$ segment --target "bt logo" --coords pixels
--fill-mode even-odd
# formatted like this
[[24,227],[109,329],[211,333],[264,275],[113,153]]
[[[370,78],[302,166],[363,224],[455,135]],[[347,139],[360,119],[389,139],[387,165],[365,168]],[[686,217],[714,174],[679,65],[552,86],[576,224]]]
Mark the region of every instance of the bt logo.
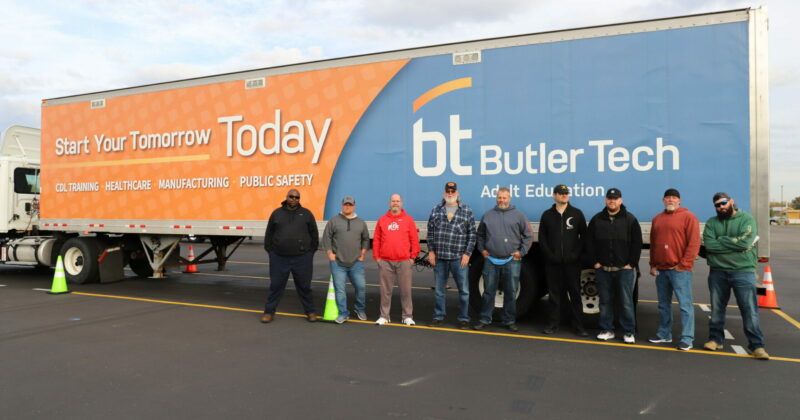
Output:
[[[413,125],[413,140],[412,147],[414,172],[419,176],[428,177],[440,176],[445,172],[447,164],[448,141],[444,133],[433,131],[424,131],[423,124],[423,118],[419,118]],[[461,140],[472,139],[472,129],[462,129],[460,123],[460,114],[450,115],[449,158],[450,168],[455,175],[472,175],[472,166],[461,164]],[[437,97],[457,89],[472,87],[472,78],[468,77],[444,83],[428,91],[415,100],[413,104],[414,113],[428,102]],[[431,142],[435,148],[435,164],[431,166],[425,166],[423,156],[424,144]]]

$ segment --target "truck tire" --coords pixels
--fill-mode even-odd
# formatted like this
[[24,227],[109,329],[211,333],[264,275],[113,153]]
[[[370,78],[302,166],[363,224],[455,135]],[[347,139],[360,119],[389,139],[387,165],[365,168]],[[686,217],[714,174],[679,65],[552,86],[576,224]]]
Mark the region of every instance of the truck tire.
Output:
[[[520,285],[516,299],[517,319],[520,319],[533,309],[535,302],[542,296],[539,292],[540,288],[538,282],[540,278],[537,274],[532,263],[533,259],[525,257],[522,261],[520,276]],[[470,305],[475,313],[479,314],[481,309],[482,299],[482,294],[484,290],[482,272],[484,262],[484,258],[479,252],[474,252],[470,261],[469,272]],[[498,292],[495,301],[495,309],[501,309],[503,304]]]
[[98,258],[100,254],[101,247],[99,242],[95,238],[81,237],[75,237],[67,240],[62,247],[59,254],[62,257],[66,279],[71,283],[80,284],[99,282],[99,267]]
[[144,254],[144,251],[140,249],[131,253],[129,264],[130,268],[137,276],[142,278],[151,277],[154,272],[147,258]]

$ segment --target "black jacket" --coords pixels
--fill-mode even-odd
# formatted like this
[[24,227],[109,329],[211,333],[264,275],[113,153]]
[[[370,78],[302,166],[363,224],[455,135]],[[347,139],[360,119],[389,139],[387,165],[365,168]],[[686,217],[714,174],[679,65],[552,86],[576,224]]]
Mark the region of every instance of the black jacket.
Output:
[[264,238],[264,247],[267,252],[274,252],[279,255],[286,256],[296,256],[317,250],[319,239],[318,230],[315,219],[311,211],[301,206],[293,210],[288,209],[284,200],[281,207],[272,212],[269,219]]
[[613,267],[622,267],[626,265],[637,268],[640,257],[643,243],[641,229],[638,221],[635,216],[627,211],[625,205],[620,205],[620,210],[612,219],[606,208],[594,216],[589,223],[586,240],[587,246],[587,252],[592,263],[599,263],[604,266]]
[[551,208],[543,212],[540,220],[539,231],[539,246],[549,264],[574,264],[580,262],[586,231],[586,223],[585,218],[581,210],[568,204],[562,215],[558,212],[554,203]]

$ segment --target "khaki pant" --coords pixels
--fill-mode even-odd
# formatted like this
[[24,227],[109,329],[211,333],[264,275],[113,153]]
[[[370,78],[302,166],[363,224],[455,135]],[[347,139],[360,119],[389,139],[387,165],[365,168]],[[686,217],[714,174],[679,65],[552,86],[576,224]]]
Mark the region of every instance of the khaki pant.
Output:
[[393,287],[396,281],[401,295],[402,319],[408,318],[412,318],[413,309],[412,296],[412,277],[411,264],[410,260],[398,261],[391,261],[381,260],[376,262],[379,268],[380,292],[381,299],[380,306],[380,317],[390,320],[390,312]]

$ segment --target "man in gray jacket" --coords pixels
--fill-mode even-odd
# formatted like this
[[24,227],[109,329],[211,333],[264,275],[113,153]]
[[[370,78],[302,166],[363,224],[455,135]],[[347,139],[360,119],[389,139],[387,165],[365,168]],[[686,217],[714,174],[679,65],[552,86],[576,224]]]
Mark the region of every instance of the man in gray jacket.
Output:
[[369,246],[369,233],[366,223],[355,214],[355,199],[349,195],[343,198],[341,213],[330,219],[324,230],[322,240],[322,248],[326,251],[334,284],[336,300],[339,315],[334,322],[341,324],[348,320],[346,282],[348,277],[355,290],[355,302],[354,309],[357,316],[362,321],[367,319],[365,312],[365,279],[363,262]]
[[516,324],[516,294],[519,284],[522,257],[528,252],[532,243],[532,232],[526,216],[510,204],[511,196],[509,188],[500,188],[496,197],[497,205],[483,215],[477,231],[477,249],[486,258],[483,267],[484,292],[482,296],[482,305],[479,323],[472,327],[477,330],[481,330],[491,323],[498,280],[502,281],[504,293],[503,314],[502,321],[506,328],[515,332],[519,330]]

